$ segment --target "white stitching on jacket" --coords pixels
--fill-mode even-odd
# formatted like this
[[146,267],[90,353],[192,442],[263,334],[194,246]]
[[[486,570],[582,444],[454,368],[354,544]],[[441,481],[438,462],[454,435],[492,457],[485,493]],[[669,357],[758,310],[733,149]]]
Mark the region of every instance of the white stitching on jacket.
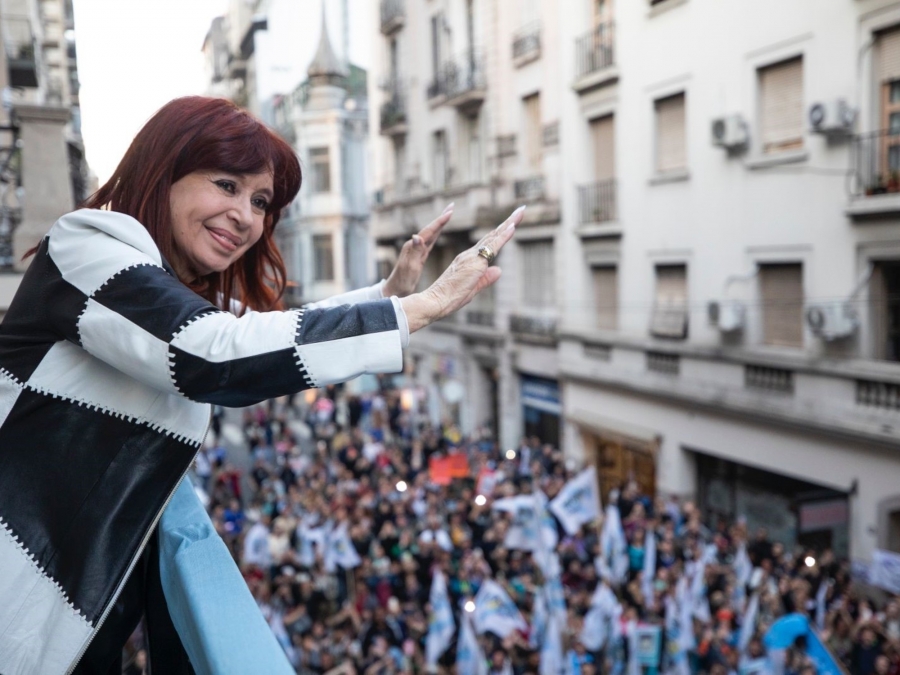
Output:
[[24,383],[9,371],[1,367],[0,368],[0,375],[11,381],[15,385],[19,387],[20,389],[24,388]]
[[[300,344],[295,344],[295,348],[296,364],[300,372],[309,388],[316,388],[319,386],[312,376],[307,364],[299,348]],[[296,340],[305,311],[306,310],[300,309],[295,311],[296,317],[295,321],[294,338]]]
[[86,615],[76,608],[60,584],[46,573],[40,566],[33,555],[27,548],[23,546],[19,539],[8,526],[1,516],[0,518],[0,533],[8,539],[27,559],[37,574],[45,580],[50,582],[69,610],[79,619],[90,625],[92,625]]
[[143,266],[151,266],[163,270],[162,267],[153,262],[143,262],[141,263],[134,263],[119,270],[106,279],[104,282],[90,293],[89,297],[92,297],[98,293],[116,277],[121,274],[131,269]]

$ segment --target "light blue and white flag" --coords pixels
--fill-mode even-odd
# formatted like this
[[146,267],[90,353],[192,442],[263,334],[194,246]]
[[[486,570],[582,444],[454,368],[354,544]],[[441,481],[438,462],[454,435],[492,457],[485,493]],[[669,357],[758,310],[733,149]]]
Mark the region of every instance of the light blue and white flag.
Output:
[[[555,549],[558,539],[555,522],[547,510],[547,497],[539,490],[531,495],[521,495],[499,499],[493,503],[492,508],[512,515],[512,521],[504,539],[504,546],[508,549],[523,550],[537,552]],[[542,556],[538,555],[538,564],[542,563]]]
[[556,516],[567,532],[571,535],[577,534],[583,524],[596,520],[601,514],[600,500],[595,467],[591,466],[584,470],[568,482],[550,503],[550,509]]
[[615,595],[606,583],[601,582],[597,587],[592,598],[590,608],[585,617],[580,638],[585,647],[592,651],[597,651],[603,648],[612,635],[614,626],[622,612],[621,606]]
[[537,648],[542,644],[549,620],[549,613],[545,597],[543,592],[540,590],[535,594],[532,612],[532,618],[529,636],[529,645],[533,648]]
[[606,507],[604,521],[601,533],[601,554],[604,564],[600,565],[598,572],[610,574],[609,580],[616,583],[624,580],[628,570],[629,562],[627,552],[627,541],[621,521],[620,513],[616,504],[611,503]]
[[644,604],[647,609],[653,606],[654,596],[654,583],[656,572],[656,535],[652,528],[648,528],[645,533],[644,548],[644,557],[642,587],[642,593],[644,596]]
[[817,630],[822,631],[825,629],[826,610],[826,599],[828,590],[832,583],[833,583],[831,579],[823,579],[820,583],[820,585],[816,595],[816,613],[815,617]]
[[431,609],[425,647],[426,659],[426,666],[435,666],[438,660],[451,644],[455,630],[455,626],[444,574],[439,569],[434,572],[429,598]]
[[759,606],[759,592],[754,592],[748,602],[742,618],[738,642],[739,654],[744,654],[755,632]]
[[560,624],[556,616],[551,613],[550,617],[541,647],[539,665],[539,675],[566,675],[566,661],[562,643],[562,631],[564,624]]
[[361,559],[352,543],[348,531],[347,522],[345,521],[336,526],[328,535],[324,560],[324,566],[327,573],[335,573],[338,566],[345,569],[351,569],[361,565]]
[[463,674],[482,675],[488,675],[488,666],[479,644],[470,619],[467,612],[463,612],[457,649],[456,658],[457,673]]
[[507,636],[515,630],[525,631],[528,627],[527,623],[515,604],[503,588],[496,582],[492,580],[485,580],[475,598],[475,610],[473,616],[473,623],[478,634],[490,631],[503,638]]
[[746,587],[751,577],[753,571],[753,567],[746,549],[746,542],[741,542],[736,553],[733,564],[736,580],[733,594],[734,606],[740,606],[743,602],[746,595]]

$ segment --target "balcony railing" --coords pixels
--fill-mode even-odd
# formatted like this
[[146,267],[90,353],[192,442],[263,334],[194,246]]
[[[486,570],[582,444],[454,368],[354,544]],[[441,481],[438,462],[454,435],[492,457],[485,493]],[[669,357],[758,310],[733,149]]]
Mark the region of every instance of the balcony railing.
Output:
[[18,144],[19,130],[16,125],[0,126],[0,272],[13,270],[17,257],[21,258],[24,252],[13,250],[13,233],[23,217],[20,206],[11,206],[19,200],[11,195],[21,184],[22,151]]
[[584,224],[606,222],[617,220],[616,185],[616,179],[610,179],[589,184],[578,187],[580,223]]
[[482,94],[471,99],[480,103],[483,98],[483,93],[486,87],[482,55],[474,49],[469,49],[461,57],[444,62],[436,76],[429,84],[427,91],[428,98],[433,99],[440,96],[444,96],[451,99],[471,94]]
[[538,175],[515,181],[514,186],[514,192],[516,200],[533,201],[543,199],[545,192],[545,177]]
[[576,77],[581,78],[614,64],[614,24],[610,21],[599,25],[582,37],[576,40]]
[[539,22],[535,22],[524,27],[513,35],[512,50],[513,60],[520,61],[530,60],[539,56],[541,49],[541,28]]
[[557,323],[556,319],[543,317],[538,317],[519,315],[510,315],[510,332],[522,335],[548,339],[555,339],[557,332]]
[[38,87],[34,40],[30,19],[26,17],[10,17],[2,18],[2,36],[6,52],[9,76],[9,85],[15,87]]
[[853,195],[858,197],[900,192],[900,129],[890,129],[854,136],[851,148],[851,165],[854,176]]
[[403,0],[381,0],[380,7],[381,31],[384,35],[389,35],[398,30],[403,26],[405,19],[405,10]]
[[494,311],[476,310],[471,310],[466,312],[466,324],[478,326],[492,328],[494,327]]
[[380,110],[380,130],[383,135],[394,135],[405,133],[407,118],[405,102],[404,97],[398,93],[390,98],[381,105]]

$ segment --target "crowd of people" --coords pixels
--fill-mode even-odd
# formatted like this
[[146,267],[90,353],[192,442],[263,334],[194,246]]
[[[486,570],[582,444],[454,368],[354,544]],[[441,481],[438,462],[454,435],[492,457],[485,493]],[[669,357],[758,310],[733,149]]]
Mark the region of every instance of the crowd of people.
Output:
[[[779,672],[800,675],[829,672],[806,638],[817,639],[847,672],[860,675],[900,674],[900,601],[851,581],[850,564],[827,551],[795,550],[770,539],[765,530],[749,532],[743,522],[706,522],[693,501],[642,495],[633,481],[603,499],[606,514],[582,523],[572,533],[547,509],[537,537],[554,548],[515,537],[519,514],[501,505],[513,498],[539,494],[549,503],[578,475],[556,447],[528,438],[513,453],[499,447],[487,430],[466,439],[452,423],[437,429],[411,413],[409,398],[385,381],[380,389],[357,396],[340,387],[315,392],[313,397],[275,400],[243,411],[243,434],[251,452],[252,468],[240,472],[224,449],[221,410],[217,410],[209,445],[198,457],[195,476],[216,528],[237,559],[251,592],[298,673],[380,675],[436,672],[470,674],[706,673],[720,675]],[[513,605],[504,631],[477,626],[479,590],[494,581]],[[428,655],[429,630],[438,631],[433,582],[440,575],[452,613],[451,628],[435,655]],[[799,614],[811,632],[791,634],[784,645],[768,639],[777,619]],[[448,479],[434,470],[447,457],[464,458],[454,465],[465,470]],[[547,612],[563,612],[555,635]],[[474,624],[476,645],[462,645]],[[556,609],[550,589],[563,589]]]

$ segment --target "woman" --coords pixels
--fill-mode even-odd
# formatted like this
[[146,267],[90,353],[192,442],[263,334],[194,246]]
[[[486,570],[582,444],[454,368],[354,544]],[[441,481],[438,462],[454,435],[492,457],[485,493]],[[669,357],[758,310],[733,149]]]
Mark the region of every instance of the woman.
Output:
[[278,311],[286,274],[272,235],[281,213],[300,188],[300,167],[291,148],[244,111],[223,100],[189,97],[166,104],[140,131],[110,180],[80,210],[60,218],[41,242],[0,330],[0,673],[108,672],[143,611],[151,641],[151,662],[158,673],[190,672],[179,644],[186,629],[175,630],[165,604],[166,544],[162,571],[155,531],[168,503],[187,505],[170,524],[191,543],[190,496],[178,488],[208,428],[211,405],[238,406],[350,379],[361,373],[400,372],[408,335],[463,306],[500,276],[490,260],[512,236],[522,209],[456,260],[426,291],[412,294],[429,249],[449,216],[447,212],[404,246],[398,265],[386,283],[301,310]]

